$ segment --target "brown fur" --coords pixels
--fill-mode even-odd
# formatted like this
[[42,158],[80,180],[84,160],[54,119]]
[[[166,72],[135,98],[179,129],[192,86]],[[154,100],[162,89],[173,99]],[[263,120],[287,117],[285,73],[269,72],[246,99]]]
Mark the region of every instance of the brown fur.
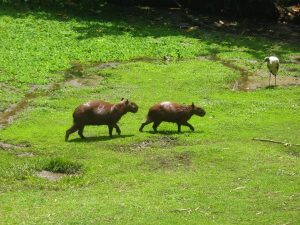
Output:
[[114,104],[102,101],[91,101],[87,103],[81,105],[76,108],[73,114],[74,123],[72,127],[66,131],[65,141],[67,141],[71,133],[78,131],[79,136],[84,140],[83,132],[84,126],[89,125],[107,125],[109,129],[109,134],[112,138],[112,131],[115,127],[117,132],[120,136],[121,131],[117,123],[125,113],[129,112],[136,113],[138,110],[138,106],[134,103],[127,100],[122,99],[120,103]]
[[181,125],[183,125],[187,126],[193,131],[194,131],[194,127],[190,124],[187,122],[191,117],[193,115],[204,116],[206,112],[205,111],[205,110],[200,107],[195,106],[193,102],[192,105],[182,105],[175,103],[167,102],[163,102],[153,105],[149,110],[146,121],[142,124],[139,130],[141,133],[144,127],[144,126],[153,122],[153,128],[155,132],[157,132],[157,128],[160,124],[160,123],[164,121],[167,122],[177,123],[178,127],[178,132],[181,132]]

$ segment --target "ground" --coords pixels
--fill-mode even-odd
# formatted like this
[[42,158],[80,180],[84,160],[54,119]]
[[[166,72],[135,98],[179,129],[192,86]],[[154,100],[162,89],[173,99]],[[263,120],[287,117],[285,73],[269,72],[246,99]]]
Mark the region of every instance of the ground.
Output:
[[[110,9],[92,17],[63,12],[18,10],[4,6],[0,11],[0,74],[1,85],[0,96],[0,120],[2,127],[0,134],[0,224],[233,224],[296,224],[300,221],[299,208],[300,194],[299,159],[300,103],[299,79],[300,75],[300,51],[298,43],[263,37],[239,34],[198,27],[180,29],[180,20],[173,13],[140,9],[131,9],[130,14]],[[71,134],[69,143],[64,141],[65,132],[72,124],[72,113],[75,107],[91,99],[100,99],[118,103],[123,96],[138,104],[140,110],[135,114],[126,114],[119,123],[123,135],[109,138],[107,127],[85,127],[86,140],[81,140],[77,133]],[[183,132],[179,135],[175,124],[164,123],[158,128],[159,132],[154,135],[151,125],[145,127],[143,134],[137,131],[144,120],[149,106],[161,101],[173,101],[186,104],[194,103],[203,107],[207,113],[203,118],[195,116],[189,121],[195,128],[195,133],[183,126]],[[268,72],[262,61],[267,55],[277,55],[281,61],[277,87],[268,87]],[[277,140],[290,144],[286,145],[251,140],[255,137]],[[148,14],[147,20],[140,12]]]

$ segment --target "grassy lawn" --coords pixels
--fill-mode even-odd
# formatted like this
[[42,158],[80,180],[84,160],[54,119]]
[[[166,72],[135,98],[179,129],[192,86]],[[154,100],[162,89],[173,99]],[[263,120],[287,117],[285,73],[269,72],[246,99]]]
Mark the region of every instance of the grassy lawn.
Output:
[[[64,12],[16,10],[9,7],[0,7],[0,102],[0,112],[22,99],[26,93],[38,91],[52,84],[59,84],[59,88],[31,100],[28,107],[21,111],[12,123],[0,130],[0,142],[16,146],[0,148],[0,224],[298,224],[300,220],[299,208],[300,196],[300,147],[252,141],[253,136],[300,144],[300,86],[263,88],[248,92],[231,90],[234,81],[243,75],[239,71],[210,57],[215,55],[258,76],[267,74],[266,65],[260,66],[264,57],[274,53],[283,61],[279,76],[300,76],[300,65],[294,61],[300,57],[299,45],[255,37],[236,35],[201,29],[190,32],[178,29],[173,18],[159,12],[149,12],[147,19],[140,16],[138,8],[129,15],[119,12],[112,15],[110,10],[95,17],[81,17]],[[72,125],[72,113],[76,106],[92,99],[100,99],[117,103],[123,96],[140,105],[137,114],[126,114],[119,123],[122,133],[119,138],[115,132],[113,139],[108,138],[108,127],[86,127],[84,133],[87,138],[83,142],[76,133],[72,134],[68,142],[64,142],[65,131]],[[186,126],[179,135],[175,124],[162,123],[157,134],[153,134],[151,125],[145,126],[143,134],[137,131],[144,120],[149,107],[159,101],[173,101],[181,103],[201,105],[208,113],[202,118],[194,116],[190,121],[196,131],[191,133]],[[37,176],[37,172],[48,169],[56,172],[65,171],[70,173],[55,182]],[[87,84],[82,81],[92,76],[96,80]],[[118,62],[105,68],[103,62]],[[154,20],[158,15],[163,15],[163,20]],[[83,85],[73,85],[74,78]],[[163,60],[164,56],[170,57],[169,61]]]

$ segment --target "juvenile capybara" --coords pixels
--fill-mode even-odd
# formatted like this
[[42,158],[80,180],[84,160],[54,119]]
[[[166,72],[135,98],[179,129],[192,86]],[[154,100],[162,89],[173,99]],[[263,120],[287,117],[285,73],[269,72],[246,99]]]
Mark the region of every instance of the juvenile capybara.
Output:
[[88,102],[77,107],[73,114],[73,120],[74,122],[72,127],[66,131],[65,140],[66,142],[68,139],[70,134],[78,131],[79,136],[83,139],[85,138],[83,135],[84,126],[89,125],[107,125],[109,129],[109,136],[112,137],[113,128],[115,128],[119,136],[122,133],[117,123],[125,113],[129,112],[136,113],[138,110],[138,106],[133,102],[127,100],[121,99],[121,102],[114,104],[98,100]]
[[153,122],[153,128],[154,132],[157,132],[157,128],[160,124],[160,123],[164,121],[167,122],[177,123],[178,128],[178,132],[181,132],[181,125],[183,125],[187,126],[193,131],[194,131],[194,127],[190,124],[187,122],[191,117],[193,115],[197,115],[202,117],[206,114],[205,110],[200,107],[195,106],[193,102],[191,105],[181,105],[176,103],[168,102],[162,102],[157,104],[156,104],[150,108],[147,117],[146,121],[142,124],[139,130],[140,131],[142,132],[145,125],[149,124]]

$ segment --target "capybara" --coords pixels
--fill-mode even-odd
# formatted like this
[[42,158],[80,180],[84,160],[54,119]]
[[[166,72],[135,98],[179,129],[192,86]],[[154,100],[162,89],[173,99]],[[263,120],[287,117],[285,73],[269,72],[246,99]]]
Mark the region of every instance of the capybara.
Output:
[[112,104],[107,102],[101,101],[100,100],[90,101],[77,107],[73,114],[73,120],[74,122],[72,127],[66,131],[65,140],[66,142],[68,139],[70,134],[78,131],[79,136],[83,139],[85,138],[83,135],[84,126],[89,125],[107,125],[109,129],[109,136],[112,137],[113,128],[115,128],[119,136],[121,131],[117,123],[125,113],[129,112],[136,113],[138,110],[138,106],[133,102],[131,102],[122,98],[120,102],[116,104]]
[[142,132],[145,125],[149,124],[153,122],[153,128],[154,132],[157,132],[157,128],[160,124],[162,121],[177,123],[178,128],[178,132],[181,132],[181,125],[183,125],[187,126],[193,131],[194,131],[194,127],[190,124],[187,122],[191,117],[194,114],[202,117],[206,114],[205,110],[200,107],[195,106],[193,102],[191,105],[183,105],[175,103],[169,102],[163,102],[156,104],[150,108],[147,117],[146,121],[142,124],[139,130],[140,131]]

